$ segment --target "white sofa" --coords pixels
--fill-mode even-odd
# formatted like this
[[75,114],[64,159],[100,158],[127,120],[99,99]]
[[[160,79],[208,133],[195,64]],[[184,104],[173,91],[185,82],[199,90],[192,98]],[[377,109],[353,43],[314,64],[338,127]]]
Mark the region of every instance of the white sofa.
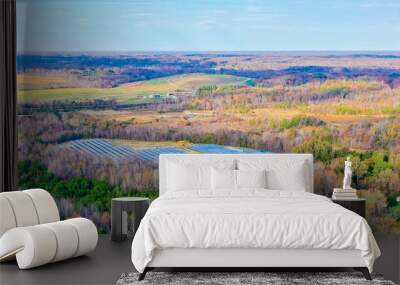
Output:
[[0,193],[0,262],[16,259],[20,269],[27,269],[62,260],[86,254],[92,251],[96,248],[98,237],[96,226],[90,220],[83,218],[76,218],[60,221],[58,209],[54,200],[48,192],[42,189],[31,189],[23,191],[4,192]]

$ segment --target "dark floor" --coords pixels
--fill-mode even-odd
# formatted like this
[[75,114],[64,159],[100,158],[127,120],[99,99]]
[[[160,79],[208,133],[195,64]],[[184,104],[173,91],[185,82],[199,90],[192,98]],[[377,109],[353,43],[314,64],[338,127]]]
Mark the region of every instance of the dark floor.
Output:
[[135,271],[130,258],[131,242],[129,241],[117,243],[111,241],[109,235],[100,235],[98,245],[95,251],[87,256],[83,256],[27,270],[19,270],[17,266],[16,262],[12,262],[0,264],[0,285],[19,284],[98,284],[115,284],[122,273]]
[[381,251],[381,257],[376,260],[374,267],[374,271],[384,275],[385,279],[391,280],[395,282],[396,284],[400,284],[400,235],[374,235],[378,243],[379,247]]
[[[0,265],[0,285],[19,284],[115,284],[121,274],[125,272],[130,272],[135,271],[130,259],[130,241],[118,243],[111,242],[109,235],[101,235],[99,241],[97,249],[88,256],[85,256],[28,270],[19,270],[15,262],[4,263]],[[374,272],[383,274],[386,279],[393,280],[395,283],[400,284],[400,236],[375,236],[378,242],[383,256],[376,261]]]

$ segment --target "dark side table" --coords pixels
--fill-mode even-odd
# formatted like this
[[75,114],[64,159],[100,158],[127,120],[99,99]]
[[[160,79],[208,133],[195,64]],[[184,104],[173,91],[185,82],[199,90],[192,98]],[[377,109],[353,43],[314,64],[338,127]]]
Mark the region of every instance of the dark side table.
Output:
[[118,198],[112,198],[111,217],[111,241],[122,241],[128,238],[133,236],[138,228],[142,218],[143,218],[150,204],[150,200],[148,198],[136,197],[122,197]]
[[343,199],[344,200],[337,199],[332,199],[333,202],[340,205],[345,208],[356,213],[364,218],[366,217],[366,201],[367,200],[358,198],[356,199],[347,200]]

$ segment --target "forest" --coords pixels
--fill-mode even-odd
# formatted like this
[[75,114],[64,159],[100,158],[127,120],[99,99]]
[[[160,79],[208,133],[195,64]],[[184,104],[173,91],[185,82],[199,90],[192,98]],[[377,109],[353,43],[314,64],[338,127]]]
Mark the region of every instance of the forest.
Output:
[[[49,190],[55,197],[64,217],[80,215],[92,218],[103,233],[109,230],[109,210],[111,197],[126,195],[138,195],[156,198],[158,189],[158,162],[133,159],[115,160],[63,147],[65,143],[81,139],[98,138],[123,141],[141,148],[154,144],[206,143],[274,152],[314,153],[314,188],[316,193],[330,196],[334,187],[342,185],[344,158],[351,156],[353,164],[353,187],[359,190],[357,194],[367,200],[367,217],[374,231],[400,233],[400,53],[379,53],[369,54],[337,53],[194,53],[103,55],[43,56],[21,56],[18,63],[19,89],[19,188],[41,187]],[[85,97],[75,96],[84,90]],[[144,103],[143,98],[150,98]]]

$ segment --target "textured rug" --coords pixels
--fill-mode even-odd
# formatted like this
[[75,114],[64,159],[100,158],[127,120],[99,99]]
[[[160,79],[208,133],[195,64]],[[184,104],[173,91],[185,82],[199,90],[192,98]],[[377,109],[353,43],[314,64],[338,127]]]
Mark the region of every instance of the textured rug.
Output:
[[366,280],[360,272],[321,272],[317,273],[307,272],[243,272],[172,272],[148,272],[144,280],[138,282],[138,273],[134,273],[122,274],[116,285],[134,285],[138,284],[143,285],[150,284],[165,285],[163,284],[179,285],[192,284],[235,285],[257,284],[278,285],[317,284],[318,285],[356,285],[360,284],[377,285],[396,285],[391,281],[385,280],[380,276],[373,275],[373,281]]

